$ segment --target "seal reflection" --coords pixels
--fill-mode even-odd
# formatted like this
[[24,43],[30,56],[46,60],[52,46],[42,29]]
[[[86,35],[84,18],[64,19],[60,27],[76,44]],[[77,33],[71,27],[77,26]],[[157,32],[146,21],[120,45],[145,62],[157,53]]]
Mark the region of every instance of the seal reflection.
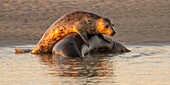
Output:
[[[109,79],[114,76],[114,65],[115,67],[113,60],[110,59],[110,57],[98,56],[97,55],[93,56],[86,57],[82,58],[65,58],[54,55],[41,55],[40,57],[43,64],[49,66],[51,69],[51,73],[47,73],[55,77],[59,76],[62,77],[69,77],[77,79],[77,78],[82,79],[89,79],[90,77],[90,82],[99,82],[101,81],[109,83],[107,82],[110,80],[113,84],[113,80],[114,79]],[[94,78],[95,78],[95,80],[91,79]]]

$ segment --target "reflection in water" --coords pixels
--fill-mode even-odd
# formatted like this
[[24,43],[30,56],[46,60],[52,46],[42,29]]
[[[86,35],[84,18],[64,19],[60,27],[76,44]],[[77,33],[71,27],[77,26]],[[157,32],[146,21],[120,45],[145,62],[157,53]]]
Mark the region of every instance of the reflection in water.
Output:
[[[93,84],[100,85],[170,85],[170,46],[128,46],[128,48],[132,50],[132,52],[123,54],[116,54],[114,55],[110,54],[106,55],[100,55],[90,56],[82,58],[60,58],[56,56],[48,55],[34,55],[29,53],[23,54],[14,54],[14,48],[8,47],[0,47],[0,85],[27,85],[84,85],[88,84],[95,85]],[[28,48],[32,48],[35,46],[21,46],[26,49]]]
[[80,79],[81,83],[83,80],[84,84],[89,83],[113,83],[114,80],[110,79],[113,75],[114,77],[114,68],[113,59],[112,61],[107,57],[97,57],[97,55],[92,57],[80,58],[64,58],[56,56],[48,55],[42,55],[40,56],[42,63],[50,67],[52,72],[48,74],[54,76],[67,77],[67,78],[69,77],[77,79]]

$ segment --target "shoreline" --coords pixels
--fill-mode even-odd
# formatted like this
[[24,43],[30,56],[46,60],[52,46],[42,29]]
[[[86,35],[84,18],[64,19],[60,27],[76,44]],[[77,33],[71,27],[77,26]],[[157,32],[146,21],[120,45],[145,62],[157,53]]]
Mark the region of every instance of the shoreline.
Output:
[[[157,43],[153,42],[151,42],[147,43],[149,42],[145,43],[141,42],[143,43],[128,43],[117,41],[115,42],[118,42],[126,46],[139,46],[137,45],[142,46],[170,46],[170,43],[168,42],[155,42]],[[37,43],[16,43],[8,44],[2,43],[4,44],[0,44],[0,47],[10,47],[21,46],[34,45],[36,46]]]
[[41,37],[47,29],[51,25],[60,17],[66,13],[73,11],[80,10],[85,11],[92,12],[101,16],[108,18],[114,23],[117,34],[113,37],[114,41],[118,41],[125,45],[128,44],[133,44],[131,45],[139,44],[158,43],[158,44],[162,43],[169,44],[170,42],[170,14],[169,16],[170,10],[169,12],[170,4],[170,0],[139,0],[141,1],[133,0],[128,0],[124,1],[120,0],[109,0],[105,1],[99,0],[87,0],[83,1],[75,0],[66,1],[58,0],[48,0],[44,1],[30,0],[32,1],[24,0],[1,0],[0,3],[1,3],[0,8],[0,47],[8,46],[21,45],[26,45],[31,44],[35,45],[39,41]]

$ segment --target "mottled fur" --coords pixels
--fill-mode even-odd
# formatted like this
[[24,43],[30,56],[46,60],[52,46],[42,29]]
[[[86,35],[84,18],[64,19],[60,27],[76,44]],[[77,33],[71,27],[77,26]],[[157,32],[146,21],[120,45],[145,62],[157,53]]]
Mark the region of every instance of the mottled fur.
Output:
[[[99,16],[95,14],[87,12],[77,11],[73,11],[75,12],[71,12],[63,16],[59,19],[52,25],[51,25],[42,37],[41,39],[36,46],[32,51],[33,54],[46,53],[51,53],[52,51],[53,46],[65,36],[71,33],[78,33],[82,38],[85,44],[88,46],[90,45],[87,35],[87,34],[98,35],[103,33],[99,33],[99,32],[96,28],[96,21],[102,17]],[[115,34],[115,32],[112,28],[112,34]],[[108,24],[112,25],[110,20],[109,20]],[[102,38],[106,40],[108,39],[104,37],[103,37]],[[103,19],[105,19],[104,17]]]

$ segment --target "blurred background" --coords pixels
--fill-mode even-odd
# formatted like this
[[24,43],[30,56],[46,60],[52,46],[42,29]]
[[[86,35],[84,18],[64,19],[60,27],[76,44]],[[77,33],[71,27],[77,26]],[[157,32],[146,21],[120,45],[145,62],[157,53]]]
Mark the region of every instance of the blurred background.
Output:
[[38,42],[41,37],[48,27],[60,17],[66,13],[72,11],[78,10],[82,11],[86,11],[95,13],[104,17],[106,17],[113,21],[113,24],[114,22],[117,33],[113,38],[114,40],[119,41],[126,44],[157,43],[166,43],[170,42],[170,0],[0,0],[0,37],[1,43],[0,41],[0,46],[11,45],[35,44]]

